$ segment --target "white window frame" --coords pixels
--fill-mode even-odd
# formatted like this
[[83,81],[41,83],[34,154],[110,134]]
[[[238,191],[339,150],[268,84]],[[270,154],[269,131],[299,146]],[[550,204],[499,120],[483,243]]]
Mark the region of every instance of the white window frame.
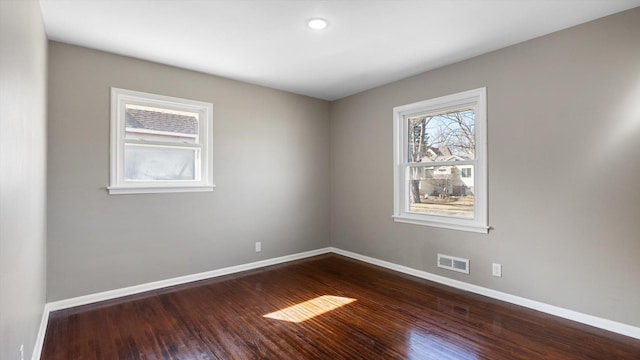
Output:
[[[394,221],[399,222],[482,233],[488,233],[488,202],[487,159],[487,122],[486,87],[475,89],[397,107],[393,108],[394,122]],[[422,165],[422,163],[408,163],[408,118],[421,115],[439,113],[469,108],[473,108],[475,115],[475,159],[463,162],[474,165],[474,219],[467,219],[448,216],[416,213],[409,211],[410,196],[409,192],[408,171],[411,166]],[[443,165],[452,165],[463,164],[459,161],[437,163]]]
[[[213,105],[209,103],[136,91],[111,87],[111,94],[110,172],[110,186],[107,187],[109,194],[169,193],[174,192],[190,192],[213,191],[213,162],[212,155],[213,141],[212,137],[213,115]],[[185,111],[199,113],[199,118],[197,144],[190,144],[189,147],[200,147],[200,157],[196,159],[195,180],[161,181],[131,181],[124,178],[124,159],[125,137],[126,122],[125,117],[126,104],[155,107],[179,111]],[[174,143],[166,143],[167,146],[181,146]]]

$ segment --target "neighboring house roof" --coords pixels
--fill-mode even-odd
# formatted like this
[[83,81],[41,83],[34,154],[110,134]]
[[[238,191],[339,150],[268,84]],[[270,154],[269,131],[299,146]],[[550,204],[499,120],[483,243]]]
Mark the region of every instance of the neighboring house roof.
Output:
[[126,108],[126,127],[131,128],[175,133],[180,134],[196,135],[198,130],[198,121],[196,117],[192,116],[175,114],[163,112],[137,109],[133,108]]
[[428,150],[427,153],[432,157],[442,157],[444,158],[449,157],[452,155],[450,150],[447,146],[435,147],[431,146]]
[[429,147],[426,152],[428,154],[422,158],[422,161],[452,161],[473,160],[472,156],[460,156],[452,154],[450,150],[447,146],[442,146],[440,147]]

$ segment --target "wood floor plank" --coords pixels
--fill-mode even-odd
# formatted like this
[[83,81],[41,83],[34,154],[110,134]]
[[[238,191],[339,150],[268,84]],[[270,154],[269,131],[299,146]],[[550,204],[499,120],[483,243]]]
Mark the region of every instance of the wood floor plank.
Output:
[[[640,341],[528,309],[451,288],[332,254],[150,292],[90,305],[54,312],[50,316],[41,359],[326,359],[464,359],[640,359]],[[326,312],[309,318],[320,310]],[[276,319],[264,316],[274,314]]]

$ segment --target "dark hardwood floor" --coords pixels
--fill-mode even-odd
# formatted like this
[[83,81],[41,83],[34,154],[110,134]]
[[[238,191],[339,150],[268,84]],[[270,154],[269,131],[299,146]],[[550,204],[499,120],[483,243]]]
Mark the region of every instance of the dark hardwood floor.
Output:
[[524,308],[450,288],[335,255],[324,255],[318,257],[85,306],[54,312],[50,317],[41,359],[369,359],[640,359],[640,341]]

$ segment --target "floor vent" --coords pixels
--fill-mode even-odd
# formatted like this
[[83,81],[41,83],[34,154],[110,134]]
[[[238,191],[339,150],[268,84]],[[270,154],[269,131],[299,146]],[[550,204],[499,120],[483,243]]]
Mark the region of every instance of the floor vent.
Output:
[[441,254],[437,254],[437,265],[438,267],[467,274],[469,274],[469,259],[459,258]]

